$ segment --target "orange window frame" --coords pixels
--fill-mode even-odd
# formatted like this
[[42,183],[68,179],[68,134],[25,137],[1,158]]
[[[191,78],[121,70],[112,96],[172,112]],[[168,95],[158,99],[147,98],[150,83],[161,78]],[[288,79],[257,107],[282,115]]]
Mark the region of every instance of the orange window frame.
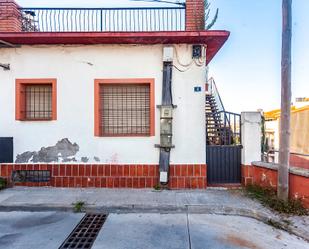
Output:
[[[16,120],[25,121],[42,121],[57,120],[57,79],[53,78],[45,78],[41,79],[16,79],[15,82],[15,118]],[[28,119],[26,118],[23,110],[25,110],[25,94],[23,94],[24,90],[27,85],[51,85],[52,87],[52,114],[50,119]]]
[[[125,137],[129,136],[136,137],[155,136],[155,91],[154,87],[155,81],[153,78],[132,78],[128,79],[95,79],[94,84],[94,135],[100,137],[112,137],[110,136],[119,137]],[[104,85],[102,84],[149,84],[150,88],[150,133],[146,135],[136,134],[113,135],[104,135],[101,133],[100,126],[100,85]]]

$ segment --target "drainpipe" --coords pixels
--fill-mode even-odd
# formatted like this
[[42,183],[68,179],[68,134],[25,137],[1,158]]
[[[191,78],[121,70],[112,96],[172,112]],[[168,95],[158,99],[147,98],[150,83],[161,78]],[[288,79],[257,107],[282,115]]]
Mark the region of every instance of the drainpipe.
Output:
[[160,148],[159,166],[160,178],[160,184],[164,185],[168,184],[169,175],[170,157],[170,153],[172,148],[174,148],[174,145],[172,145],[172,131],[173,109],[177,107],[173,105],[172,90],[172,80],[173,58],[173,47],[165,47],[163,51],[163,71],[162,94],[162,105],[157,106],[160,110],[160,144],[155,146]]

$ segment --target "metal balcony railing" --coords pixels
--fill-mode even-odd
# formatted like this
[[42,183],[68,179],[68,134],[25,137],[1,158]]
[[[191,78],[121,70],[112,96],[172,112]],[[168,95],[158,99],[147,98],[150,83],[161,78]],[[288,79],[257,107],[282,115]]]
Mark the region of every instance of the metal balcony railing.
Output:
[[184,5],[179,7],[125,8],[21,8],[22,26],[22,31],[27,32],[135,32],[158,31],[178,31],[185,30],[185,9]]

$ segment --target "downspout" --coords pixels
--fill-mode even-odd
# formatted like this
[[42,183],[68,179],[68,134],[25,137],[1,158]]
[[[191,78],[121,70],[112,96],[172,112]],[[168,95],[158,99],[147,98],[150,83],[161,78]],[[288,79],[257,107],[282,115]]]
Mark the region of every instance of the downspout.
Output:
[[160,182],[161,185],[167,185],[169,180],[169,176],[170,156],[171,149],[175,147],[172,143],[173,131],[172,127],[173,123],[173,111],[177,106],[173,104],[172,87],[172,72],[174,67],[181,72],[184,72],[188,70],[194,62],[197,66],[201,67],[205,65],[206,59],[206,51],[205,54],[205,61],[200,62],[199,60],[202,55],[202,51],[199,57],[195,57],[192,51],[192,62],[187,65],[180,63],[177,55],[177,51],[175,51],[177,60],[179,64],[186,68],[182,70],[173,64],[174,48],[172,47],[163,47],[163,71],[162,94],[162,104],[157,106],[160,110],[160,144],[155,146],[161,149],[160,150],[159,162]]
[[[162,104],[157,106],[160,110],[160,144],[155,146],[160,148],[159,164],[160,180],[160,184],[164,185],[168,184],[169,175],[170,157],[171,148],[175,148],[172,144],[172,128],[173,110],[176,106],[173,105],[172,88],[172,76],[173,64],[172,59],[166,59],[164,55],[163,64],[163,71],[162,94]],[[165,49],[163,53],[166,53]]]

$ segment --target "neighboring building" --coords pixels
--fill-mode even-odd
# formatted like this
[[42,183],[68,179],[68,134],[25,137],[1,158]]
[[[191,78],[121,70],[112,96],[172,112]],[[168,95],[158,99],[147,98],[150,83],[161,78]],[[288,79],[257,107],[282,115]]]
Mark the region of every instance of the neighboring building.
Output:
[[[0,175],[14,180],[15,184],[84,187],[90,186],[105,187],[152,187],[160,181],[164,183],[169,182],[169,188],[206,188],[206,174],[205,97],[206,67],[217,53],[229,37],[229,31],[204,31],[204,0],[187,0],[186,7],[147,9],[87,9],[69,10],[21,8],[12,0],[0,0],[0,91],[1,121],[0,132],[2,151],[1,162],[14,162],[14,164],[2,164]],[[41,183],[27,182],[31,177]]]
[[[291,107],[291,136],[290,141],[291,151],[290,162],[291,166],[301,167],[309,169],[309,98],[297,98],[295,102]],[[281,114],[280,109],[269,111],[264,113],[265,120],[265,124],[266,142],[270,152],[268,156],[268,159],[273,162],[278,162],[279,138],[280,114]]]

